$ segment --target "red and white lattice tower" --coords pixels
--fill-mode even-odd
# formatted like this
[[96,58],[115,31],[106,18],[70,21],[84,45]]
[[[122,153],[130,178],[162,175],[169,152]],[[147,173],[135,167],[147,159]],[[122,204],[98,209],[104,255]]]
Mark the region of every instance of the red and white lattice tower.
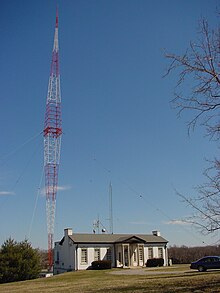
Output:
[[49,80],[47,97],[46,104],[46,108],[44,128],[44,161],[45,179],[46,201],[47,226],[48,238],[48,257],[49,269],[51,269],[53,265],[53,255],[52,251],[53,247],[54,225],[55,220],[56,200],[58,180],[58,173],[60,157],[61,139],[62,131],[61,108],[60,78],[59,67],[59,60],[58,37],[58,10],[56,16],[56,21],[54,38],[54,42],[52,54],[52,58],[50,75]]

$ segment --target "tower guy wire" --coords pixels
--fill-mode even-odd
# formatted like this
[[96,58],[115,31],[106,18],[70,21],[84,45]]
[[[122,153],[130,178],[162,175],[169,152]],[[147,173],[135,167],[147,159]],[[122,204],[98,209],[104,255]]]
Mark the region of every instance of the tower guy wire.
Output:
[[[157,212],[164,216],[164,218],[168,219],[169,221],[173,221],[175,220],[162,209],[155,204],[150,201],[149,198],[146,198],[146,194],[143,192],[139,192],[128,183],[120,177],[116,175],[116,180],[118,181],[128,189],[137,199],[142,200],[142,201],[145,205],[149,206],[155,210]],[[108,174],[111,173],[111,177],[113,178],[114,177],[114,173],[111,169],[107,167],[102,163],[100,163],[98,159],[93,157],[92,159],[99,167],[100,168]],[[208,243],[206,243],[198,237],[191,231],[182,225],[181,224],[181,229],[185,231],[188,234],[192,235],[192,237],[200,241],[204,244],[208,245]]]
[[30,222],[28,235],[28,239],[30,239],[31,234],[32,230],[32,228],[36,212],[37,205],[39,197],[41,190],[42,183],[44,172],[44,168],[43,166],[42,171],[39,184],[37,189],[37,193],[36,195],[34,207],[31,220]]
[[25,146],[32,141],[38,137],[42,134],[42,130],[41,132],[39,132],[30,138],[29,138],[23,143],[19,146],[15,148],[15,149],[0,157],[0,166],[4,165],[9,159],[9,158],[15,154]]

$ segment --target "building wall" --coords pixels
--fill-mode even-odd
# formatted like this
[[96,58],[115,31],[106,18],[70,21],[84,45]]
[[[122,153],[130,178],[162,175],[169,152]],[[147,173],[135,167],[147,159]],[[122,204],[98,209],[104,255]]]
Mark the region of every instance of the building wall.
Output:
[[[54,274],[58,274],[69,271],[76,270],[84,270],[89,268],[95,259],[95,249],[99,249],[100,253],[100,260],[107,260],[108,258],[107,252],[110,247],[111,251],[111,255],[112,267],[114,267],[115,263],[114,248],[112,244],[94,245],[86,244],[88,245],[76,245],[69,241],[65,238],[62,244],[56,243],[54,250],[55,255],[54,256]],[[85,252],[86,249],[86,261],[83,261],[85,254],[82,258],[82,248]]]
[[129,244],[129,247],[128,255],[126,255],[126,251],[123,247],[127,246],[128,244],[116,244],[115,248],[116,252],[116,267],[121,267],[129,265],[130,266],[145,266],[146,263],[149,258],[161,258],[161,256],[164,260],[164,266],[168,265],[167,253],[167,249],[165,245],[157,244],[156,243],[151,245],[145,244]]
[[61,246],[58,241],[55,243],[54,252],[54,274],[57,274],[69,271],[75,270],[76,268],[76,246],[68,236],[68,231],[65,231],[65,234],[64,239]]
[[168,254],[166,245],[156,244],[150,244],[152,245],[146,244],[144,248],[144,255],[145,265],[147,261],[147,260],[151,258],[161,258],[161,256],[164,260],[164,266],[167,266],[168,264]]
[[[167,248],[165,244],[157,243],[148,244],[138,243],[133,243],[103,244],[74,244],[69,236],[73,234],[71,229],[65,229],[64,238],[61,242],[56,242],[54,250],[54,274],[57,274],[69,271],[76,270],[81,270],[88,269],[91,265],[94,260],[97,260],[98,255],[100,260],[105,260],[109,259],[108,249],[111,249],[111,255],[112,267],[135,266],[144,266],[149,258],[155,258],[162,257],[164,260],[164,266],[168,266],[168,259]],[[126,253],[125,247],[130,247]]]
[[[116,266],[115,265],[114,258],[115,260],[114,252],[114,248],[112,244],[86,244],[82,244],[78,246],[77,253],[78,264],[77,265],[77,269],[80,270],[88,269],[92,264],[93,260],[99,260],[95,258],[95,249],[99,249],[100,253],[100,260],[107,260],[107,251],[110,247],[111,251],[111,255],[112,267]],[[87,251],[87,260],[85,263],[84,260],[85,255],[82,256],[82,249]]]
[[[93,244],[75,245],[69,237],[65,237],[65,238],[61,246],[56,242],[54,251],[55,253],[54,258],[55,262],[54,267],[54,274],[57,274],[69,271],[76,270],[84,270],[89,268],[95,259],[95,249],[99,249],[100,255],[100,260],[107,260],[107,251],[110,247],[111,253],[112,267],[124,267],[123,263],[125,262],[125,254],[123,251],[123,245],[121,244],[114,245],[110,244]],[[128,266],[144,266],[149,258],[157,258],[162,256],[164,260],[164,266],[168,266],[167,251],[166,246],[157,244],[147,245],[145,244],[143,247],[143,251],[142,258],[140,257],[138,245],[137,244],[136,255],[134,258],[134,251],[131,249],[129,252],[129,257]],[[86,253],[86,261],[85,258],[85,251]],[[84,255],[81,254],[84,253]]]

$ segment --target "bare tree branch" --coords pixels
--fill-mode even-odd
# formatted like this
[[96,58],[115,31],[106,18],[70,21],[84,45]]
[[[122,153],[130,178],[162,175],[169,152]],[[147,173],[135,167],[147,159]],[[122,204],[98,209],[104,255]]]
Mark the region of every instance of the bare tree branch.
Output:
[[[200,23],[200,29],[198,33],[199,37],[196,42],[190,42],[189,47],[183,55],[178,55],[171,53],[165,53],[165,57],[170,61],[169,65],[165,75],[166,77],[175,71],[177,78],[174,97],[171,101],[171,105],[177,110],[177,115],[180,116],[184,111],[189,111],[192,115],[187,124],[189,134],[198,125],[204,128],[206,135],[219,142],[220,136],[220,27],[210,31],[208,23],[204,18]],[[184,202],[188,206],[195,212],[185,220],[189,223],[196,225],[202,233],[211,233],[220,230],[220,161],[216,158],[210,162],[210,167],[204,173],[206,181],[205,183],[196,187],[196,195],[190,197],[182,194],[176,191],[178,195]]]
[[[218,115],[220,108],[220,74],[219,70],[220,58],[220,49],[219,45],[220,43],[219,28],[214,31],[210,31],[207,21],[203,19],[200,25],[200,31],[199,33],[201,37],[197,42],[190,42],[189,49],[182,55],[180,55],[165,53],[165,57],[170,60],[170,64],[164,76],[170,75],[173,71],[178,72],[178,78],[176,86],[175,98],[171,102],[174,108],[178,109],[178,116],[185,110],[191,110],[196,113],[188,123],[189,132],[194,129],[197,124],[204,126],[207,133],[211,138],[219,135],[220,127],[218,119]],[[194,82],[190,93],[186,92],[183,96],[180,92],[183,86],[187,81]]]

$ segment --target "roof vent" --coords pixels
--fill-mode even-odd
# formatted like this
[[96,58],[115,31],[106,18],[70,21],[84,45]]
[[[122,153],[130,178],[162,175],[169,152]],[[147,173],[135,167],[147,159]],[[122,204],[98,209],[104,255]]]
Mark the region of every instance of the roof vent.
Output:
[[161,236],[160,231],[155,230],[151,232],[153,233],[152,234],[155,236],[160,236],[160,234]]

